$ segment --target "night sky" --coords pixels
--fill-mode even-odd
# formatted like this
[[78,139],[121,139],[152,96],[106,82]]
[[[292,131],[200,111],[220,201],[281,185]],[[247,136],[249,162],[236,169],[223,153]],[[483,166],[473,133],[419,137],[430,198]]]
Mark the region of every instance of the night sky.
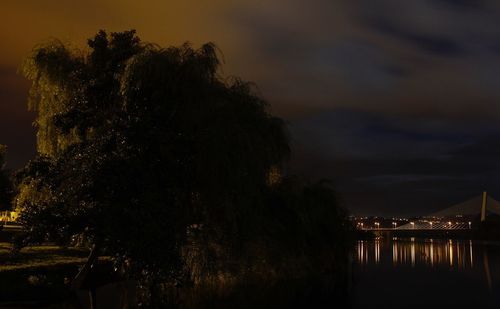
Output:
[[2,0],[0,7],[0,143],[8,146],[8,168],[19,168],[35,154],[33,115],[26,111],[26,100],[29,84],[15,72],[34,44],[56,37],[79,48],[100,29],[115,31],[135,29],[143,40],[166,46],[190,41],[196,46],[209,41],[216,43],[224,55],[223,75],[235,75],[256,83],[261,94],[270,102],[273,112],[287,120],[291,133],[294,153],[291,163],[291,171],[313,179],[328,178],[333,180],[343,204],[354,214],[404,215],[430,213],[479,194],[484,189],[500,200],[500,2],[476,0],[356,0],[182,1],[90,0],[86,1],[30,0]]

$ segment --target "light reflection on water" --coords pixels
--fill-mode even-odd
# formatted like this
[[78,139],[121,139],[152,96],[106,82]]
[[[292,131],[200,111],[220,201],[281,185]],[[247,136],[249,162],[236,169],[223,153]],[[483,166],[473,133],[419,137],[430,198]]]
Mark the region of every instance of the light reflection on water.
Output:
[[[413,267],[417,264],[431,266],[446,266],[460,268],[474,268],[474,254],[473,245],[471,240],[441,240],[429,239],[416,241],[414,238],[408,239],[398,239],[394,238],[390,243],[384,242],[378,239],[373,241],[358,240],[356,248],[356,256],[358,264],[362,265],[367,264],[378,264],[382,261],[391,260],[394,266],[401,265],[409,265]],[[390,246],[390,250],[381,250],[381,246]]]
[[424,306],[428,308],[500,308],[500,242],[488,242],[464,240],[407,238],[393,238],[395,239],[358,240],[355,248],[354,285],[354,308],[401,308],[401,304],[405,304],[411,307]]

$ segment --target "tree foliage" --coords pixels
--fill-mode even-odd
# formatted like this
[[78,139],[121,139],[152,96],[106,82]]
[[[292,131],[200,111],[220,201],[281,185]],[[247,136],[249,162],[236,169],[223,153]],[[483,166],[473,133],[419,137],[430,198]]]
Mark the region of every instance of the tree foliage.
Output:
[[286,178],[277,186],[271,189],[267,203],[269,213],[265,217],[273,221],[266,224],[268,228],[268,238],[272,242],[280,244],[275,246],[281,250],[288,250],[288,256],[293,252],[312,257],[317,257],[326,252],[337,258],[347,258],[346,251],[350,246],[350,224],[347,218],[347,212],[338,205],[338,200],[330,182],[323,180],[314,183],[310,183],[297,177],[291,176]]
[[342,251],[345,246],[341,239],[346,228],[345,213],[338,206],[332,189],[324,183],[308,184],[293,178],[280,178],[280,168],[289,156],[289,142],[284,122],[270,114],[267,103],[257,95],[252,85],[237,78],[225,79],[218,74],[220,63],[216,47],[209,43],[196,50],[188,44],[165,48],[141,42],[134,31],[107,34],[102,31],[88,41],[89,51],[76,50],[56,40],[36,47],[23,65],[22,73],[33,82],[28,106],[36,112],[38,156],[16,175],[18,187],[17,206],[21,211],[20,221],[26,228],[25,244],[51,239],[67,245],[75,235],[82,235],[103,252],[115,257],[117,263],[126,260],[143,273],[153,273],[172,278],[187,268],[191,272],[202,263],[204,269],[223,257],[237,259],[251,252],[249,244],[258,244],[272,255],[282,257],[284,253],[309,255],[324,250]]
[[207,44],[196,50],[189,45],[165,48],[142,43],[133,31],[107,34],[102,31],[88,42],[90,53],[74,50],[57,41],[36,47],[23,66],[23,72],[32,82],[29,107],[37,112],[38,144],[39,156],[18,174],[19,186],[18,206],[22,211],[21,222],[31,230],[29,241],[38,241],[48,238],[67,243],[73,235],[82,234],[118,256],[131,258],[148,266],[174,269],[179,263],[179,249],[185,241],[188,227],[194,224],[204,227],[205,233],[218,237],[235,236],[240,233],[239,224],[253,208],[262,207],[258,200],[265,185],[269,169],[280,164],[289,153],[288,140],[283,121],[269,114],[266,103],[254,93],[251,85],[238,79],[224,80],[218,74],[219,62],[214,44]]

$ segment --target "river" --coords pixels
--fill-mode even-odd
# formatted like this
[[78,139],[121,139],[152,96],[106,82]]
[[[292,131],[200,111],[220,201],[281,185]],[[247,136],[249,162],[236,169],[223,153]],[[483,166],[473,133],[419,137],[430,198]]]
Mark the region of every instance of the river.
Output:
[[390,240],[359,240],[356,244],[352,296],[354,308],[413,308],[417,307],[430,308],[500,308],[500,244],[467,240],[431,239],[399,239],[395,238]]

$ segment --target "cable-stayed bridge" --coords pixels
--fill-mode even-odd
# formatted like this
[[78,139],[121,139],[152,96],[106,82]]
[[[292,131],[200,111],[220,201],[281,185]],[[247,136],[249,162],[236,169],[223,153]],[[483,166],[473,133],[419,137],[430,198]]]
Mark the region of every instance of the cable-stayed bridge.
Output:
[[386,231],[395,230],[404,231],[445,230],[469,230],[476,227],[479,220],[482,222],[486,221],[489,215],[500,215],[500,202],[487,195],[484,191],[481,195],[472,198],[460,203],[420,218],[414,220],[396,221],[392,221],[392,226],[388,226],[387,222],[383,223],[377,221],[369,223],[357,222],[357,228],[361,230],[373,230]]
[[487,214],[496,214],[500,215],[500,202],[499,202],[487,195],[484,191],[483,194],[475,197],[453,206],[447,208],[432,214],[427,217],[433,217],[438,218],[454,216],[460,215],[465,216],[473,216],[481,214],[481,220],[484,221]]
[[422,220],[417,220],[394,228],[401,230],[413,230],[417,229],[424,230],[432,229],[445,230],[449,230],[472,229],[472,221],[467,221],[476,216],[480,216],[481,222],[485,221],[487,216],[491,214],[500,215],[500,202],[487,195],[487,191],[482,194],[460,203],[434,213],[423,217]]
[[467,222],[447,221],[443,221],[421,220],[417,220],[419,221],[414,221],[404,225],[395,228],[393,229],[400,230],[463,230],[472,228],[472,222],[468,221]]

